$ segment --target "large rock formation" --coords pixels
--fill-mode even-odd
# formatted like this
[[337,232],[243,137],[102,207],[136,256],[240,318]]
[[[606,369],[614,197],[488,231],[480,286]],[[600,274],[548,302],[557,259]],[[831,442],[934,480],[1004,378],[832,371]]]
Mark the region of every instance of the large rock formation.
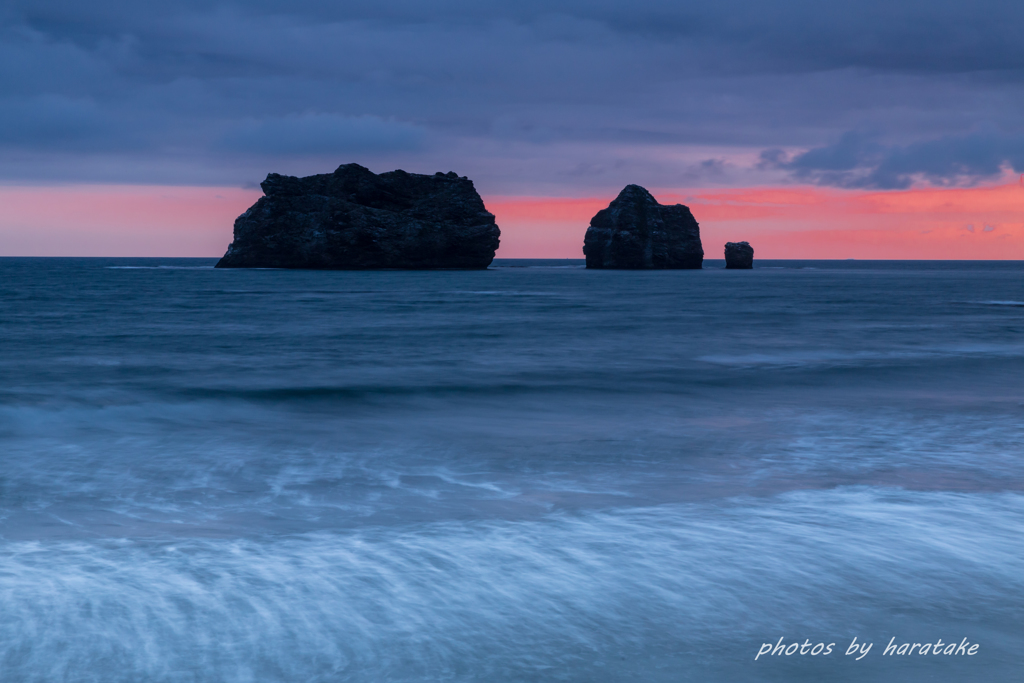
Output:
[[727,269],[752,269],[752,264],[754,251],[747,241],[737,243],[731,242],[725,243],[725,257]]
[[627,185],[609,206],[595,214],[586,233],[583,247],[587,268],[626,269],[702,269],[703,254],[698,225],[688,207],[678,204],[669,206],[659,204],[647,190],[637,185]]
[[257,267],[321,269],[484,269],[490,264],[499,245],[499,229],[470,180],[452,173],[429,175],[413,174],[398,170],[377,175],[355,163],[340,166],[334,173],[298,178],[270,173],[261,185],[265,195],[234,222],[234,240],[216,267]]

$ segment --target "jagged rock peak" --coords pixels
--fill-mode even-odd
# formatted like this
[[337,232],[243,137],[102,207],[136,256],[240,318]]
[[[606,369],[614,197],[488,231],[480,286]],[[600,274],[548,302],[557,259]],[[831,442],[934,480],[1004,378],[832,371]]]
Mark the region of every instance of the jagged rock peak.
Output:
[[606,209],[601,210],[594,216],[586,233],[583,247],[587,268],[609,269],[702,269],[703,254],[698,225],[688,207],[680,204],[662,206],[645,188],[631,183],[625,187]]
[[332,173],[299,178],[272,173],[260,184],[265,195],[234,221],[234,240],[216,267],[260,267],[326,269],[435,269],[439,268],[482,269],[489,265],[499,244],[500,230],[470,180],[452,172],[427,175],[396,170],[378,175],[355,163],[341,165]]

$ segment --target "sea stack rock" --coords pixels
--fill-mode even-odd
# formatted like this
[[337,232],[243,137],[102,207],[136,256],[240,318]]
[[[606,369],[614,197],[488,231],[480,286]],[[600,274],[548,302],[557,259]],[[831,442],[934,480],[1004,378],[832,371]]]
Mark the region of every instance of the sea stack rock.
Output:
[[586,233],[583,248],[587,268],[609,269],[702,269],[703,254],[698,225],[688,207],[681,205],[660,205],[646,189],[637,185],[627,185],[609,207],[600,211],[594,216]]
[[271,173],[261,185],[265,195],[234,222],[234,240],[216,268],[386,269],[487,269],[499,244],[500,230],[470,180],[454,173],[423,175],[398,170],[377,175],[357,164],[345,164],[332,173],[299,178]]
[[752,264],[754,251],[748,242],[729,242],[725,244],[725,257],[727,269],[752,269]]

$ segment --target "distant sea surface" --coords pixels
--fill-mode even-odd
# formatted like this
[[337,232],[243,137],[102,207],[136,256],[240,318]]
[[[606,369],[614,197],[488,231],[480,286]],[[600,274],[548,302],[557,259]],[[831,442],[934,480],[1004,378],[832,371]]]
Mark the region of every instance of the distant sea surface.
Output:
[[[580,261],[500,261],[477,272],[338,272],[212,269],[212,259],[0,259],[0,681],[203,683],[439,681],[712,682],[787,681],[1019,681],[1024,645],[1024,262],[758,261],[754,271],[728,271],[712,260],[703,271],[587,271]],[[979,643],[976,656],[883,656],[888,641]],[[837,643],[831,655],[756,656],[763,643]],[[875,644],[862,660],[843,654],[853,638]]]

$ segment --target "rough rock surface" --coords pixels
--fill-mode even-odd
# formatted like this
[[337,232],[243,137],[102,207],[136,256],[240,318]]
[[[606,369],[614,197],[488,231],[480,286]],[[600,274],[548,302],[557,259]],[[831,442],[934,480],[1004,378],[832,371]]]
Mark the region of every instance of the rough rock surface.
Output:
[[748,242],[729,242],[725,244],[726,269],[752,269],[754,251]]
[[595,214],[586,233],[583,248],[587,268],[623,269],[702,269],[703,254],[698,225],[688,207],[681,205],[660,205],[646,189],[637,185],[627,185],[609,206]]
[[234,240],[216,267],[254,267],[323,269],[484,269],[490,264],[499,245],[500,230],[470,180],[452,173],[429,175],[413,174],[398,170],[377,175],[355,163],[340,166],[334,173],[298,178],[270,173],[261,185],[265,195],[234,222]]

